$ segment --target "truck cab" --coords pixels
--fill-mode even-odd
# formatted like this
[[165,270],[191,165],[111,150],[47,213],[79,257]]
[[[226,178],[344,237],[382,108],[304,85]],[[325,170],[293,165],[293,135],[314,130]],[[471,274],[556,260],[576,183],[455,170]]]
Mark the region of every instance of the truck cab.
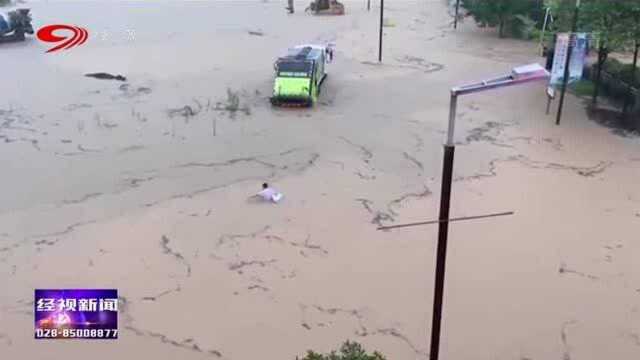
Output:
[[271,101],[273,105],[297,105],[312,106],[317,102],[321,86],[327,75],[326,70],[326,65],[328,61],[328,52],[327,47],[315,45],[301,45],[289,50],[286,56],[280,57],[274,65],[275,75],[273,94]]

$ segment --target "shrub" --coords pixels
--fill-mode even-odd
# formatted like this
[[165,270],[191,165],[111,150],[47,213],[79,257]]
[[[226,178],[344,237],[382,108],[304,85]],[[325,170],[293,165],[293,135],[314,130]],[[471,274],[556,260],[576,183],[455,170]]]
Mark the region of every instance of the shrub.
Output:
[[338,354],[335,350],[327,355],[322,355],[309,350],[307,354],[302,360],[386,360],[386,358],[376,351],[372,354],[367,354],[363,347],[359,343],[355,342],[346,341],[341,347]]
[[[630,90],[631,76],[630,77],[632,65],[630,64],[624,64],[615,59],[611,58],[603,65],[603,72],[600,85],[601,93],[607,96],[611,99],[621,103],[628,99],[633,106],[636,103],[635,96]],[[592,81],[595,81],[597,72],[597,68],[595,64],[590,69],[586,69],[585,74],[585,78]],[[640,84],[640,74],[636,75],[637,84]],[[635,86],[636,90],[640,86]]]
[[540,31],[537,31],[536,26],[536,22],[527,15],[516,15],[511,25],[512,26],[511,31],[514,37],[522,39],[528,40],[533,38],[535,34],[540,35]]
[[579,96],[591,96],[593,93],[595,85],[594,83],[588,80],[581,80],[571,85],[571,89]]
[[11,0],[0,0],[0,7],[3,6],[7,6],[11,4]]
[[[632,75],[633,64],[625,64],[614,58],[610,58],[604,63],[603,70],[608,73],[616,79],[620,80],[630,85],[633,83],[632,79]],[[640,70],[636,74],[636,84],[640,82]]]

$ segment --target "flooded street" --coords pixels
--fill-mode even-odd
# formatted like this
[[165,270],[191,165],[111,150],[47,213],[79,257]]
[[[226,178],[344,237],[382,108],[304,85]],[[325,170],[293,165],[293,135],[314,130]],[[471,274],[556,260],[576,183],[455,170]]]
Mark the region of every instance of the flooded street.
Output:
[[[350,338],[393,359],[428,359],[437,225],[379,232],[377,226],[437,219],[450,87],[508,73],[515,66],[539,61],[535,43],[500,38],[466,20],[455,33],[444,1],[388,1],[385,13],[396,26],[385,28],[383,63],[377,64],[378,13],[360,1],[346,1],[346,16],[317,17],[301,12],[307,2],[296,2],[296,14],[286,14],[284,1],[135,2],[29,2],[36,29],[55,22],[85,26],[91,36],[84,46],[45,55],[48,45],[35,40],[0,46],[0,184],[0,357],[10,359],[78,358],[89,351],[95,360],[119,358],[191,359],[293,359],[309,350],[328,351]],[[582,99],[567,95],[562,125],[556,127],[554,113],[545,116],[545,84],[535,83],[461,98],[458,103],[452,218],[514,210],[514,216],[454,223],[450,227],[441,350],[441,359],[560,360],[640,359],[640,137],[618,135],[588,119]],[[33,337],[33,289],[92,288],[119,289],[119,340],[115,341],[36,341]],[[309,109],[272,109],[273,61],[290,46],[311,42],[336,42],[336,54],[316,107]],[[278,205],[246,201],[267,181],[286,195]],[[83,75],[101,72],[122,75],[127,81],[100,80]]]

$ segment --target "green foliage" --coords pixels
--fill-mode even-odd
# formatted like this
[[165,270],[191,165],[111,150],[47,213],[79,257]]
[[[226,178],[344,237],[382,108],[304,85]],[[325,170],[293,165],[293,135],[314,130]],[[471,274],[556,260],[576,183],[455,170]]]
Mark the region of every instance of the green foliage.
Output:
[[580,8],[579,25],[581,31],[591,31],[598,34],[601,40],[612,44],[619,41],[623,38],[626,31],[621,20],[624,18],[624,9],[620,0],[583,0]]
[[346,341],[340,348],[339,352],[333,351],[327,355],[322,355],[309,350],[307,354],[302,360],[386,360],[386,358],[376,351],[372,355],[367,354],[363,347],[359,343],[355,342]]
[[[584,75],[593,82],[593,86],[591,87],[592,95],[595,91],[597,85],[598,93],[604,94],[611,100],[619,102],[623,102],[630,99],[631,72],[632,64],[625,64],[613,58],[606,61],[602,67],[603,76],[598,84],[595,83],[597,74],[597,64],[594,64],[591,70]],[[636,73],[636,79],[640,85],[640,74]],[[583,86],[586,91],[587,86],[583,84]]]
[[618,20],[622,23],[622,28],[628,44],[631,49],[635,49],[636,46],[640,48],[640,1],[636,0],[621,0],[619,5],[621,12],[622,18]]
[[463,5],[475,19],[479,26],[484,27],[498,27],[498,32],[500,37],[505,37],[507,30],[512,28],[517,20],[516,15],[531,15],[535,13],[539,18],[539,1],[531,0],[463,0]]
[[[580,15],[581,31],[589,31],[596,34],[598,54],[597,65],[599,68],[604,65],[607,60],[610,53],[622,48],[628,37],[624,20],[624,8],[619,0],[585,0],[580,9]],[[592,102],[595,104],[598,98],[601,78],[596,75]]]
[[550,0],[545,3],[550,9],[555,22],[549,24],[550,29],[563,32],[570,31],[574,14],[576,0]]
[[0,7],[5,6],[7,6],[11,4],[11,0],[0,0]]
[[[630,85],[634,83],[632,77],[633,64],[625,64],[614,58],[610,58],[605,62],[603,66],[603,70],[615,78],[626,83]],[[635,77],[635,83],[640,83],[640,73],[636,72]]]
[[[544,44],[549,48],[553,48],[554,32],[550,31],[547,29],[544,34],[543,43]],[[537,41],[539,40],[541,35],[542,35],[542,30],[539,28],[533,28],[531,34],[529,38]]]
[[571,89],[576,95],[581,96],[589,96],[593,93],[595,85],[594,83],[588,80],[581,80],[571,85]]
[[537,23],[527,15],[515,15],[512,25],[511,32],[514,37],[527,40],[534,38],[537,35],[539,38],[540,32],[536,27]]

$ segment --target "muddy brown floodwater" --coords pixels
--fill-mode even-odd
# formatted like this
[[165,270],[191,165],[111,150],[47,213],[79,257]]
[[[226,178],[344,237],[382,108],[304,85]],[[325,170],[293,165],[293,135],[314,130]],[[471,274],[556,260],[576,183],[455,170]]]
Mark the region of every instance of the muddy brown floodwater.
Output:
[[[120,358],[191,359],[292,359],[310,349],[327,352],[349,338],[396,359],[427,359],[437,227],[429,226],[380,233],[375,227],[437,218],[441,160],[451,86],[508,72],[513,66],[537,61],[535,43],[498,39],[492,31],[477,29],[468,19],[453,33],[444,1],[388,1],[386,14],[396,26],[385,27],[384,62],[377,65],[377,11],[367,12],[363,2],[346,1],[346,17],[315,17],[299,12],[288,16],[281,1],[139,2],[30,2],[36,28],[57,22],[87,27],[92,37],[82,46],[63,52],[45,54],[46,46],[33,39],[0,47],[0,177],[0,357],[10,359],[78,358],[90,353],[94,360]],[[450,228],[441,358],[502,360],[543,359],[640,359],[640,139],[618,135],[589,119],[580,100],[569,95],[561,127],[545,114],[544,84],[531,85],[462,98],[459,103],[452,217],[514,210],[515,216],[455,223]],[[33,339],[33,292],[35,288],[117,288],[121,297],[118,341],[37,341]],[[307,110],[272,109],[269,103],[274,59],[289,46],[308,41],[336,42],[336,56],[317,107]],[[285,194],[285,200],[277,205],[245,201],[267,181]],[[123,75],[127,82],[85,78],[88,73]]]

